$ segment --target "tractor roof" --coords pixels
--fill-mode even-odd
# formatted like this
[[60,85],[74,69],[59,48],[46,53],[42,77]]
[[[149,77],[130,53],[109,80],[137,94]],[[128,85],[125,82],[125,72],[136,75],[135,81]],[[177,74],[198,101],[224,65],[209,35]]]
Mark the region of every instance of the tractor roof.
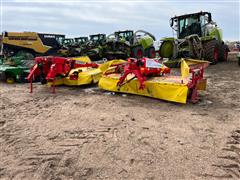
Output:
[[93,34],[88,36],[91,36],[89,37],[96,36],[106,36],[106,34]]
[[122,31],[117,31],[114,33],[122,33],[129,32],[133,32],[133,30],[124,30]]
[[86,36],[82,36],[84,37],[76,37],[73,39],[88,39],[88,37]]
[[189,17],[199,15],[203,15],[207,14],[211,15],[211,13],[209,12],[203,12],[201,11],[197,13],[186,14],[178,16],[175,16],[170,19],[180,19]]

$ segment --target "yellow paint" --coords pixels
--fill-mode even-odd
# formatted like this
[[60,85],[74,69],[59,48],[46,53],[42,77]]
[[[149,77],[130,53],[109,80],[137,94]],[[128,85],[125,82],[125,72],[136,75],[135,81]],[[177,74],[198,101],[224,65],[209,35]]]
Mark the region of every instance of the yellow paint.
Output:
[[[186,103],[188,89],[187,84],[183,84],[179,83],[169,82],[164,81],[164,78],[161,79],[161,77],[157,78],[157,77],[149,79],[145,82],[145,88],[142,90],[139,89],[139,83],[137,79],[133,79],[133,80],[125,84],[119,89],[118,90],[117,83],[119,81],[120,75],[114,74],[110,74],[112,75],[104,76],[102,77],[99,82],[99,87],[102,89],[110,91],[126,93],[141,95],[156,98],[165,100],[170,101],[182,103]],[[131,80],[132,76],[131,75],[126,78]]]
[[[47,52],[51,47],[47,46],[42,44],[42,42],[40,38],[36,32],[8,32],[8,36],[3,38],[3,43],[11,45],[18,46],[25,48],[32,49],[36,52],[41,53],[43,54]],[[24,38],[24,40],[15,40],[14,37],[19,38]]]
[[79,57],[74,57],[71,59],[85,63],[91,63],[91,61],[89,57],[87,56],[83,56]]
[[[67,77],[62,78],[58,79],[55,80],[55,84],[56,86],[60,85],[75,86],[84,85],[88,84],[97,83],[101,77],[102,75],[102,74],[101,70],[97,68],[83,67],[84,68],[80,68],[72,69]],[[77,71],[79,72],[78,77],[79,78],[75,80],[71,80],[70,77],[75,71]],[[50,82],[47,84],[52,85],[52,83]]]

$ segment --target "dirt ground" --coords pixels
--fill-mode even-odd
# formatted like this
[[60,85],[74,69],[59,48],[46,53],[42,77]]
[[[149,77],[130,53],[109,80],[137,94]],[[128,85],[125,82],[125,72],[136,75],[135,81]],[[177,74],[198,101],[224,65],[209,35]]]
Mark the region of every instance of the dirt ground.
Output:
[[41,85],[35,85],[34,94],[29,94],[28,84],[20,84],[8,85],[4,83],[0,83],[0,179],[10,179],[17,180],[26,179],[43,180],[114,179],[142,179],[146,180],[165,179],[240,179],[240,69],[235,61],[231,61],[211,66],[207,69],[206,75],[208,79],[207,91],[200,94],[201,100],[196,104],[189,103],[185,105],[132,95],[112,94],[99,90],[96,86],[78,87],[57,87],[57,94],[50,93],[50,89]]

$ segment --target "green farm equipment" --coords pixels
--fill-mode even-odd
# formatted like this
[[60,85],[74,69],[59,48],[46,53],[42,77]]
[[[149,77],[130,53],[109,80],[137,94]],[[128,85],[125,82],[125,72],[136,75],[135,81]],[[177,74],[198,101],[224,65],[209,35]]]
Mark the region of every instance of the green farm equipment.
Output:
[[17,53],[19,54],[8,58],[1,58],[0,67],[0,79],[7,82],[7,83],[22,82],[27,82],[26,78],[30,71],[30,66],[31,68],[34,62],[33,59],[35,58],[29,53]]
[[80,46],[84,45],[88,40],[88,37],[76,37],[78,38],[74,38],[75,43],[74,44],[74,45],[79,47]]
[[62,47],[68,51],[65,52],[67,52],[65,56],[72,57],[76,56],[80,56],[81,54],[81,49],[85,44],[88,40],[88,37],[78,37],[76,38],[67,38],[63,39],[62,43]]
[[168,58],[170,60],[174,60],[182,57],[187,58],[202,59],[210,61],[212,64],[216,64],[219,61],[226,61],[228,55],[229,49],[227,45],[225,45],[222,39],[222,33],[221,29],[217,27],[217,23],[213,22],[211,13],[207,12],[197,12],[199,13],[188,14],[174,17],[170,19],[170,24],[176,37],[164,38],[161,39],[162,42],[160,47],[159,52],[160,57],[164,58]]
[[139,30],[135,32],[131,30],[128,30],[124,31],[118,31],[111,34],[107,37],[107,40],[104,47],[104,56],[108,59],[122,58],[125,59],[128,57],[132,57],[139,58],[145,57],[154,58],[155,56],[155,49],[153,45],[155,38],[151,33],[141,30]]
[[103,47],[106,41],[106,34],[96,34],[92,35],[89,35],[90,39],[83,44],[80,49],[80,51],[81,55],[85,56],[89,56],[89,58],[93,61],[95,61],[103,58]]

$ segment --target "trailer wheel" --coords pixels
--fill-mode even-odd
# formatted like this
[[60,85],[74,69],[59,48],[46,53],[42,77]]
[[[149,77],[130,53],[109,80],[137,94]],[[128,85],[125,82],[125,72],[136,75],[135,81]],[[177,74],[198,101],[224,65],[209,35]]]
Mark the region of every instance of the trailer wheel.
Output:
[[144,51],[142,47],[140,46],[136,46],[138,47],[134,47],[132,50],[132,55],[134,58],[138,58],[138,59],[143,57],[144,53]]
[[204,54],[205,59],[211,62],[211,64],[217,64],[217,63],[219,59],[219,48],[218,41],[216,40],[212,40],[210,41],[205,43],[204,46]]
[[222,44],[219,49],[220,49],[219,54],[219,60],[222,61],[227,61],[228,55],[229,50],[227,45],[223,44]]
[[153,47],[151,47],[147,49],[145,55],[146,57],[151,58],[155,58],[156,56],[155,48]]

